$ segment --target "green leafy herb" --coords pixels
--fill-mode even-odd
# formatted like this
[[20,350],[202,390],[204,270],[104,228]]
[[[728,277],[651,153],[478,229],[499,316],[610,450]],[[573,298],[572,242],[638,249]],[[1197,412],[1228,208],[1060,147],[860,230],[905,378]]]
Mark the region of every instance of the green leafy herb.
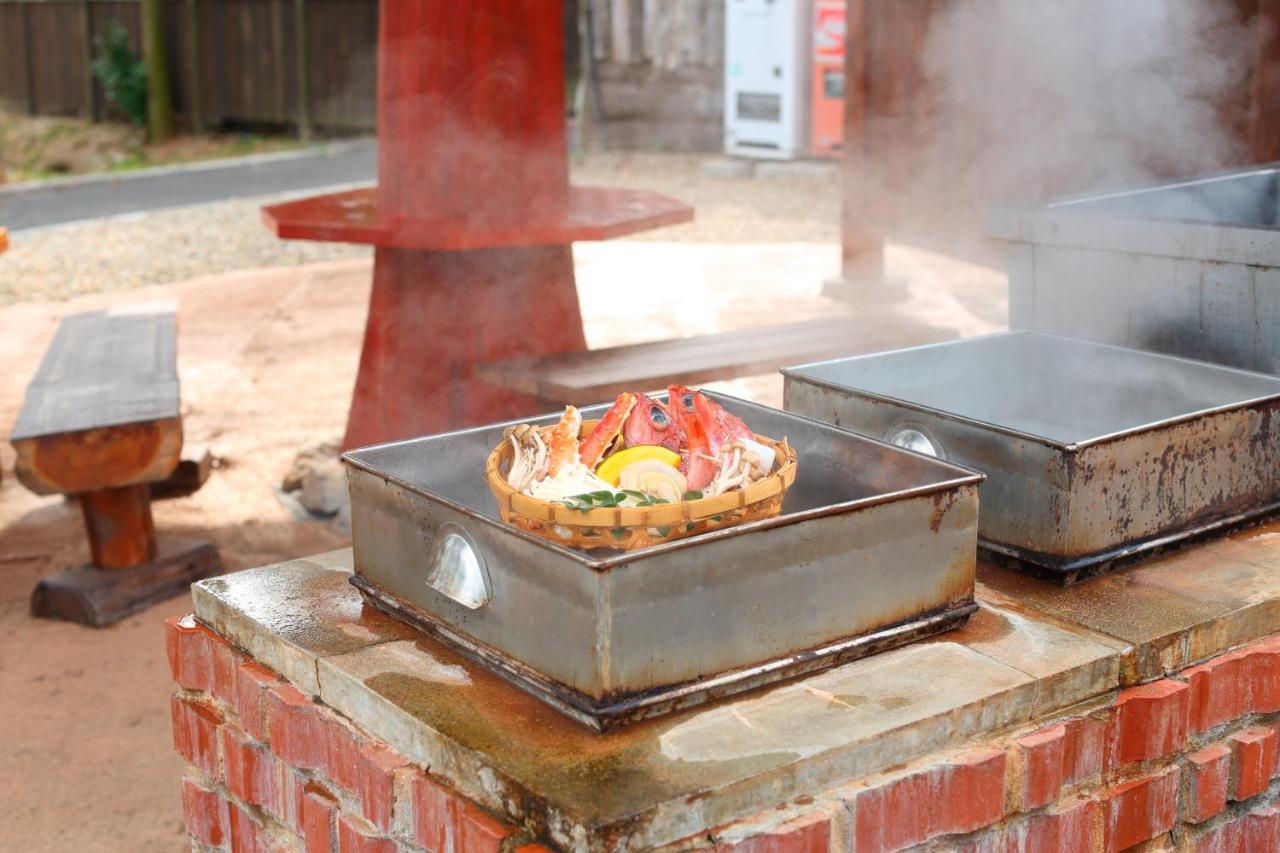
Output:
[[660,536],[665,537],[669,536],[671,532],[671,528],[668,526],[661,526],[656,528],[657,532]]
[[683,495],[683,500],[688,501],[699,500],[705,496],[702,491],[688,490]]

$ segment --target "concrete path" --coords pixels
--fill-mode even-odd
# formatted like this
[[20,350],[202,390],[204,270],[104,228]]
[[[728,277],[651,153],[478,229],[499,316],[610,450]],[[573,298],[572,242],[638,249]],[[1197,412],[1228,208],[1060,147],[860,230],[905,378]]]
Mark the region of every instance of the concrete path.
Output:
[[322,145],[307,149],[142,170],[0,186],[0,220],[10,231],[144,211],[201,204],[237,198],[307,190],[320,187],[369,181],[376,177],[376,141],[371,139]]

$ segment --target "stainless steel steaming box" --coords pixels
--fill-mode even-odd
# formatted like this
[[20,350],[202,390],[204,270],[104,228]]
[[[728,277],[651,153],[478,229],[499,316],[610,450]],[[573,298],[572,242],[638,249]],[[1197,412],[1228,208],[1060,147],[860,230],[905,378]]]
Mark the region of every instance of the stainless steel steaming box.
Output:
[[979,546],[995,559],[1060,583],[1073,583],[1139,556],[1274,513],[1280,508],[1280,378],[1157,354],[1022,331],[820,363],[784,370],[786,409],[984,471]]
[[[484,459],[501,440],[504,424],[355,450],[347,454],[357,586],[373,604],[433,634],[568,715],[598,731],[819,669],[957,626],[973,612],[979,474],[810,420],[722,396],[716,399],[762,434],[787,438],[798,451],[799,469],[780,516],[629,553],[573,551],[501,523],[484,479]],[[583,410],[586,418],[605,410]]]
[[1280,168],[1273,164],[1133,189],[1068,198],[1039,205],[998,207],[988,213],[988,234],[1013,244],[1010,271],[1010,326],[1198,359],[1280,375]]

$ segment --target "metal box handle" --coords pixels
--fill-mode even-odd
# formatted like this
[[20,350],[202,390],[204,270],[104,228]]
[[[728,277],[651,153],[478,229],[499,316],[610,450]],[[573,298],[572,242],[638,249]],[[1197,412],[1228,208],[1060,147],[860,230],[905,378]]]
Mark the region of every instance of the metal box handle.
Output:
[[941,444],[922,426],[914,423],[907,422],[895,424],[886,434],[885,442],[919,453],[942,459],[946,459]]
[[436,548],[426,575],[426,584],[443,595],[469,609],[476,610],[487,604],[493,596],[486,565],[482,554],[462,528],[447,523],[439,529]]

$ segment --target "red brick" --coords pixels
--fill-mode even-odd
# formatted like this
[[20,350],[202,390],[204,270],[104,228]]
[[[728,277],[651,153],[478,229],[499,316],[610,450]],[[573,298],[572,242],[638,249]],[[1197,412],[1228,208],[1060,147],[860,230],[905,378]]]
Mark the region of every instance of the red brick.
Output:
[[1167,679],[1163,679],[1121,691],[1113,705],[1107,732],[1107,768],[1114,768],[1133,761],[1149,760],[1165,757],[1181,749],[1187,739],[1191,691],[1187,684]]
[[266,708],[265,695],[267,689],[281,682],[277,675],[253,661],[249,660],[241,663],[234,672],[235,684],[232,705],[240,719],[240,725],[247,733],[260,742],[266,742],[268,738],[265,713]]
[[1240,653],[1232,653],[1183,671],[1180,675],[1188,684],[1192,694],[1190,713],[1190,729],[1195,732],[1203,732],[1221,723],[1246,713],[1247,701],[1247,685],[1245,656]]
[[336,849],[337,841],[335,822],[338,809],[338,805],[334,797],[318,785],[310,784],[303,790],[299,831],[303,839],[305,853],[331,853]]
[[1118,851],[1155,837],[1170,830],[1176,822],[1177,797],[1179,784],[1177,768],[1170,768],[1162,773],[1116,786],[1103,793],[1101,800],[1104,850]]
[[1215,744],[1188,755],[1185,776],[1185,819],[1190,822],[1200,823],[1220,813],[1226,806],[1232,754],[1230,749],[1222,744]]
[[1280,636],[1254,645],[1249,671],[1251,704],[1251,710],[1258,713],[1272,713],[1280,710]]
[[1063,750],[1063,785],[1071,785],[1097,778],[1102,773],[1106,741],[1106,723],[1102,720],[1086,717],[1068,720],[1063,723],[1066,729]]
[[457,797],[452,791],[425,774],[418,774],[411,782],[413,818],[413,839],[416,844],[429,850],[442,850],[454,848],[457,844]]
[[1245,800],[1266,790],[1275,771],[1276,765],[1277,736],[1274,729],[1254,727],[1242,731],[1232,736],[1229,740],[1234,757],[1233,763],[1230,798],[1234,800]]
[[254,817],[238,806],[231,804],[229,808],[230,816],[230,848],[233,853],[264,853],[267,849],[263,836],[263,828]]
[[209,656],[208,631],[196,621],[192,614],[181,617],[171,617],[165,621],[166,652],[173,680],[185,689],[196,691],[208,691],[212,683],[212,675]]
[[370,742],[342,718],[330,710],[314,702],[290,685],[281,683],[267,687],[266,697],[268,738],[272,751],[284,761],[300,769],[316,771],[349,792],[358,793],[360,785],[361,750]]
[[278,762],[265,747],[253,741],[232,726],[223,726],[220,731],[225,783],[230,793],[244,802],[266,808],[273,813],[279,813],[280,773]]
[[968,833],[1000,820],[1004,814],[1004,782],[1007,756],[999,749],[967,754],[937,768],[931,776],[929,791],[929,836]]
[[[339,813],[337,821],[338,850],[342,853],[397,853],[396,844],[390,839],[383,837],[368,829],[362,828],[356,824],[356,819],[344,813]],[[470,853],[470,849],[465,846],[457,849]]]
[[266,696],[268,740],[274,754],[289,764],[299,769],[314,770],[326,773],[328,761],[328,746],[325,723],[321,715],[322,709],[290,684],[278,684],[268,688]]
[[277,758],[277,763],[280,768],[278,801],[271,807],[267,807],[267,811],[280,823],[289,827],[299,834],[303,834],[305,787],[314,784]]
[[1252,712],[1269,713],[1280,709],[1280,640],[1272,639],[1216,657],[1204,664],[1184,670],[1181,677],[1187,680],[1192,690],[1191,723],[1194,731],[1204,731]]
[[473,853],[498,853],[503,840],[517,831],[515,827],[492,816],[470,801],[459,801],[458,815],[459,849]]
[[859,792],[854,796],[856,850],[894,850],[920,843],[937,835],[969,833],[997,821],[1003,816],[1005,761],[1003,750],[990,750],[970,754]]
[[929,838],[928,811],[929,806],[928,777],[926,773],[916,773],[858,792],[854,799],[855,851],[887,851],[898,850],[921,843]]
[[185,822],[189,834],[202,844],[215,847],[220,847],[229,833],[229,823],[228,804],[217,793],[207,789],[190,779],[183,779],[182,796]]
[[1272,805],[1252,810],[1244,819],[1244,851],[1280,851],[1280,806]]
[[1094,827],[1098,810],[1098,803],[1087,800],[1060,810],[1033,815],[1016,827],[1011,827],[1006,833],[1005,853],[1040,853],[1045,850],[1057,853],[1087,853],[1094,850]]
[[1064,748],[1067,741],[1067,727],[1061,723],[1016,740],[1023,769],[1023,782],[1018,804],[1021,809],[1030,810],[1038,808],[1056,800],[1062,788],[1064,767],[1063,760]]
[[356,793],[360,801],[364,817],[384,831],[389,831],[391,827],[394,798],[395,771],[408,765],[408,761],[393,750],[375,743],[365,743],[360,748],[356,763]]
[[1250,853],[1244,846],[1245,835],[1244,822],[1241,820],[1220,825],[1204,832],[1195,838],[1194,853]]
[[735,842],[719,845],[714,849],[719,853],[827,853],[830,846],[830,817],[824,812],[818,811],[803,816]]
[[325,744],[324,775],[344,789],[353,793],[357,792],[360,786],[360,770],[362,763],[361,751],[367,740],[342,719],[326,709],[315,706]]
[[175,695],[171,700],[172,729],[175,749],[190,763],[202,770],[209,779],[215,780],[219,777],[217,745],[217,732],[223,721],[223,717],[212,704],[202,701],[189,699]]

